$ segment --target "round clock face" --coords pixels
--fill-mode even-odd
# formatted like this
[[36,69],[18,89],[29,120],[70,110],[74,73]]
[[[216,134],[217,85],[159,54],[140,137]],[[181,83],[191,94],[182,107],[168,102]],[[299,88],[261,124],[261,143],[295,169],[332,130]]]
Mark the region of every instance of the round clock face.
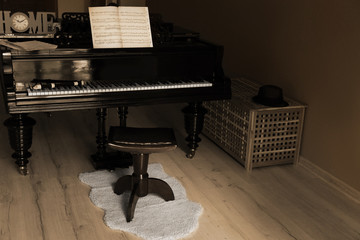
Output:
[[12,29],[18,32],[22,32],[26,31],[29,27],[29,19],[27,15],[23,13],[19,12],[15,12],[17,13],[13,13],[11,17],[11,25]]

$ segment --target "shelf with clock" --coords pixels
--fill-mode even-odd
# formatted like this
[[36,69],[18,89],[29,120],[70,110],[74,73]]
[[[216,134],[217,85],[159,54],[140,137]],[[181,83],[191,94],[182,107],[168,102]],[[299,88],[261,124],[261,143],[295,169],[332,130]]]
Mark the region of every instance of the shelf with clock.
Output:
[[0,11],[0,38],[52,38],[56,30],[54,27],[54,22],[56,18],[54,12],[37,12],[29,11],[25,12],[19,11],[15,12],[9,11]]

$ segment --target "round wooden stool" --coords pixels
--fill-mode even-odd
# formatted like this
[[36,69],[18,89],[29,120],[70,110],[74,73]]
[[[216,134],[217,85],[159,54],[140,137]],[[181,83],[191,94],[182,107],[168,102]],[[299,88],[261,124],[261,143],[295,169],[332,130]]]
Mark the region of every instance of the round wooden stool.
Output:
[[163,198],[165,201],[174,200],[174,193],[168,184],[164,180],[153,178],[149,178],[147,173],[149,154],[173,150],[177,147],[175,136],[173,130],[170,128],[143,128],[123,127],[111,126],[109,131],[108,146],[116,150],[132,153],[133,159],[133,165],[134,171],[132,175],[123,176],[118,179],[115,185],[114,192],[117,194],[121,194],[126,191],[130,190],[131,192],[129,203],[126,214],[126,219],[129,223],[133,218],[136,205],[139,197],[143,197],[150,193],[156,194]]

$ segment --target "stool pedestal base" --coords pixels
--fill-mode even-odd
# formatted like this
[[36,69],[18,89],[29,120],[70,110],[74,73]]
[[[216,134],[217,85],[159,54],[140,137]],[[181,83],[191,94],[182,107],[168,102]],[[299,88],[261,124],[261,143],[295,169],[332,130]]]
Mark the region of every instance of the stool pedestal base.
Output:
[[175,200],[174,194],[170,186],[164,181],[160,179],[153,178],[149,178],[147,171],[149,154],[135,154],[133,159],[133,163],[134,171],[132,175],[127,175],[119,178],[115,185],[114,192],[119,195],[127,191],[131,191],[128,207],[127,206],[126,219],[128,223],[133,219],[134,215],[135,208],[139,197],[143,197],[151,193],[158,195],[166,201]]

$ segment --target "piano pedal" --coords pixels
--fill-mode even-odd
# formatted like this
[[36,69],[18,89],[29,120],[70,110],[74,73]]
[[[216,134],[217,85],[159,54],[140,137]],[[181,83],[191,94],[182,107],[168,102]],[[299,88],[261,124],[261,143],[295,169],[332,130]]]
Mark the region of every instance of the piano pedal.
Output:
[[29,171],[26,166],[22,166],[18,167],[18,170],[21,175],[25,176],[29,174]]
[[195,155],[195,151],[196,150],[192,149],[190,150],[186,153],[186,157],[190,159],[192,159]]

